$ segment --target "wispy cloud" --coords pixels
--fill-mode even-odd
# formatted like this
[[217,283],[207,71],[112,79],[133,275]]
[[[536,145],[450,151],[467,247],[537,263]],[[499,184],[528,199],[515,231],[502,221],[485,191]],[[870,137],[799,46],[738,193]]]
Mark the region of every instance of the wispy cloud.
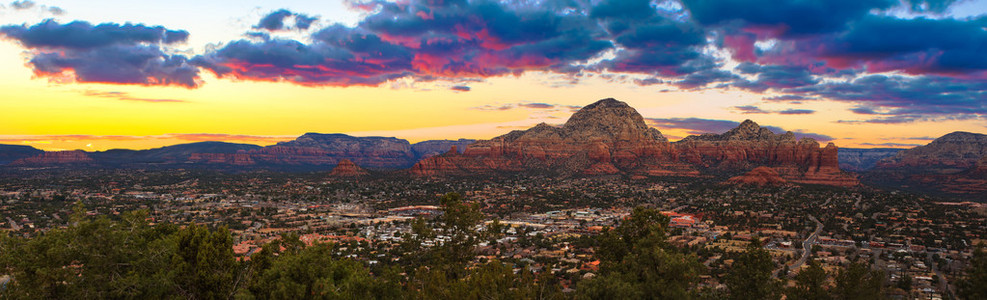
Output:
[[101,91],[87,90],[82,93],[87,96],[96,97],[111,98],[126,101],[132,101],[154,103],[184,103],[188,101],[183,100],[160,98],[152,98],[132,97],[129,93],[116,91]]

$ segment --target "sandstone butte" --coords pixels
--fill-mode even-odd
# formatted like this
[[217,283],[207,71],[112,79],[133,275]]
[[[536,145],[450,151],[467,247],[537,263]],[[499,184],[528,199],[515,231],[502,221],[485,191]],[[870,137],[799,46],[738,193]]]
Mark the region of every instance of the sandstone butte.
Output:
[[701,176],[705,174],[741,174],[760,166],[772,167],[784,180],[799,183],[851,186],[858,184],[858,179],[838,169],[837,147],[831,143],[822,149],[815,140],[804,138],[797,141],[793,133],[776,134],[748,120],[724,134],[707,134],[689,137],[672,144],[656,129],[648,126],[641,115],[626,103],[613,99],[603,99],[578,110],[564,125],[557,127],[543,123],[526,130],[517,130],[489,140],[481,140],[469,145],[462,153],[454,151],[421,160],[412,167],[411,173],[418,176],[455,176],[488,175],[511,173],[534,173],[559,176],[598,175],[621,174],[638,178],[648,176]]
[[761,166],[754,169],[742,175],[730,178],[727,182],[737,184],[767,185],[779,185],[787,183],[788,181],[781,177],[779,173],[773,168]]
[[73,151],[60,151],[46,152],[30,157],[20,159],[13,161],[10,165],[14,166],[37,165],[64,164],[83,164],[92,163],[93,159],[85,152],[80,150],[75,150]]
[[351,161],[347,159],[342,159],[332,170],[329,176],[334,177],[358,177],[368,175],[369,173],[355,164]]

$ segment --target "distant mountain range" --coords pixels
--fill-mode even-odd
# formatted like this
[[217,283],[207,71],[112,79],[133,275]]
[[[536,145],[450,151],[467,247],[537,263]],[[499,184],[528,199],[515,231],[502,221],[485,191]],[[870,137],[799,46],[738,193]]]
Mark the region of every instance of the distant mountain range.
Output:
[[475,141],[466,139],[454,140],[433,140],[412,144],[406,140],[388,137],[355,137],[343,134],[327,134],[307,133],[294,140],[265,147],[255,145],[218,142],[202,142],[176,145],[146,150],[131,150],[117,149],[98,152],[70,151],[58,151],[46,152],[27,146],[0,145],[0,166],[15,167],[93,167],[116,168],[161,168],[190,167],[225,169],[239,169],[262,168],[291,171],[326,170],[336,165],[342,160],[349,160],[364,167],[374,169],[404,169],[410,167],[423,158],[446,152],[454,146],[464,147]]
[[339,165],[333,176],[365,176],[368,170],[404,173],[413,176],[439,177],[516,174],[542,174],[556,176],[626,176],[632,178],[663,176],[714,177],[733,178],[730,182],[751,183],[774,183],[785,182],[847,186],[858,184],[858,178],[866,183],[890,187],[966,195],[987,195],[987,135],[962,132],[951,133],[923,146],[910,149],[839,149],[831,143],[822,147],[814,140],[807,138],[797,139],[792,132],[777,134],[749,120],[724,133],[689,136],[677,142],[670,142],[656,129],[648,126],[637,111],[623,102],[612,99],[604,99],[582,108],[561,126],[541,124],[526,130],[517,130],[489,140],[433,140],[411,144],[406,140],[390,137],[355,137],[343,134],[307,133],[293,140],[264,147],[254,145],[214,142],[191,143],[146,150],[111,150],[99,152],[69,151],[46,152],[28,146],[0,145],[0,165],[8,169],[47,167],[87,168],[197,168],[235,170],[260,168],[289,171],[327,171]]
[[839,164],[840,168],[847,171],[858,172],[866,171],[875,167],[879,161],[893,156],[906,149],[894,148],[875,148],[871,149],[849,148],[840,148],[838,154]]

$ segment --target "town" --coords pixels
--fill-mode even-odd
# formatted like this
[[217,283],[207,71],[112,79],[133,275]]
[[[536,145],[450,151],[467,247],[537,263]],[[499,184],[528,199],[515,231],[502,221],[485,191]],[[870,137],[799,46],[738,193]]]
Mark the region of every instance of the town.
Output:
[[[863,262],[886,275],[887,295],[896,299],[955,299],[955,283],[970,259],[976,244],[987,242],[987,204],[970,202],[945,202],[928,197],[861,187],[849,189],[806,185],[755,186],[723,184],[710,180],[599,178],[558,179],[543,177],[474,178],[466,179],[339,178],[320,173],[288,174],[268,172],[227,173],[187,170],[149,171],[100,171],[85,173],[39,171],[28,176],[4,176],[0,183],[0,216],[4,216],[2,230],[29,238],[51,229],[69,226],[68,217],[80,203],[87,215],[113,218],[130,211],[147,210],[150,223],[196,224],[230,229],[234,237],[233,251],[239,260],[248,260],[266,244],[292,233],[305,243],[334,243],[337,256],[355,259],[371,267],[402,259],[396,251],[405,239],[415,237],[414,224],[444,213],[438,199],[448,193],[459,193],[466,203],[478,204],[485,217],[477,232],[496,226],[497,233],[476,246],[474,264],[495,259],[516,268],[556,277],[566,292],[572,292],[578,281],[597,276],[600,261],[595,258],[593,237],[620,224],[637,207],[655,208],[669,218],[668,242],[685,252],[695,254],[709,271],[701,275],[701,285],[714,289],[723,284],[723,274],[748,244],[755,240],[770,253],[775,266],[774,277],[789,280],[812,263],[830,272],[855,262]],[[440,234],[422,239],[423,247],[446,243],[451,237]]]

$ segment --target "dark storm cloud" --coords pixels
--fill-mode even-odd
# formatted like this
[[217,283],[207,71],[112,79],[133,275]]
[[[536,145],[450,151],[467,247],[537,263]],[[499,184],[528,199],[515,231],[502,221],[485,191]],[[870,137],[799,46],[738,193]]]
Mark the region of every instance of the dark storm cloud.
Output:
[[257,42],[244,40],[235,41],[207,55],[194,57],[194,63],[211,71],[221,77],[226,76],[241,79],[269,81],[285,81],[303,85],[335,85],[339,86],[362,85],[374,86],[389,80],[407,76],[411,74],[413,54],[407,48],[383,41],[377,35],[336,25],[322,30],[313,34],[313,42],[308,44],[293,40],[274,39]]
[[29,64],[33,67],[35,75],[56,79],[68,76],[78,82],[88,82],[149,85],[173,85],[187,87],[198,87],[198,68],[190,64],[185,56],[167,53],[162,47],[169,44],[184,43],[188,37],[188,32],[180,30],[170,30],[160,26],[151,27],[140,24],[124,24],[106,23],[95,25],[79,21],[61,24],[51,19],[32,26],[14,25],[0,27],[0,36],[16,41],[31,50]]
[[[287,30],[292,29],[307,30],[318,18],[303,14],[295,13],[285,9],[279,9],[281,10],[274,11],[263,17],[261,19],[254,27],[256,29],[264,29],[270,31]],[[290,27],[284,22],[289,19],[294,20],[294,25]]]
[[870,75],[849,81],[824,83],[812,86],[807,86],[788,90],[792,92],[798,92],[832,100],[864,103],[855,109],[855,113],[875,114],[877,106],[889,111],[881,114],[982,114],[987,112],[987,82],[974,79],[961,79],[939,76],[927,76],[913,77],[878,75]]
[[700,88],[705,87],[713,83],[728,82],[736,80],[740,78],[739,76],[728,71],[716,69],[710,69],[689,74],[683,77],[683,79],[674,83],[677,87],[688,89]]
[[683,0],[682,2],[689,10],[695,20],[704,25],[729,25],[733,23],[743,26],[775,26],[786,35],[800,35],[826,33],[842,30],[850,22],[865,16],[873,9],[886,9],[898,4],[892,0],[808,0],[788,1],[766,0]]
[[788,88],[795,88],[814,85],[820,81],[810,72],[808,68],[795,66],[767,65],[763,66],[750,63],[743,63],[735,69],[741,73],[748,74],[757,74],[755,80],[751,81],[743,79],[739,79],[732,85],[740,88],[756,92],[763,92],[769,89],[782,90]]
[[[311,42],[280,39],[257,41],[236,41],[195,59],[197,63],[221,76],[252,80],[285,81],[307,85],[377,85],[392,79],[410,77],[425,80],[468,77],[475,78],[521,73],[532,70],[563,70],[573,62],[588,59],[613,46],[604,36],[605,32],[587,16],[559,14],[548,7],[481,1],[468,3],[458,2],[413,1],[401,4],[381,1],[359,4],[364,8],[374,11],[353,28],[335,24],[311,34]],[[286,13],[272,15],[274,20],[286,19]]]
[[823,50],[820,56],[839,66],[865,66],[871,71],[880,72],[894,70],[902,70],[914,74],[982,71],[987,70],[987,56],[983,55],[986,49],[987,33],[984,29],[987,24],[987,18],[979,18],[966,20],[948,19],[929,19],[922,17],[911,19],[903,19],[888,17],[869,16],[855,23],[849,31],[840,34],[831,40],[816,41]]
[[106,23],[95,25],[82,21],[76,21],[64,24],[50,19],[29,27],[25,25],[10,25],[0,27],[0,33],[6,38],[18,41],[26,48],[59,48],[68,50],[85,49],[116,45],[162,44],[184,43],[190,34],[183,30],[169,30],[160,26],[151,27],[140,24],[126,24]]

